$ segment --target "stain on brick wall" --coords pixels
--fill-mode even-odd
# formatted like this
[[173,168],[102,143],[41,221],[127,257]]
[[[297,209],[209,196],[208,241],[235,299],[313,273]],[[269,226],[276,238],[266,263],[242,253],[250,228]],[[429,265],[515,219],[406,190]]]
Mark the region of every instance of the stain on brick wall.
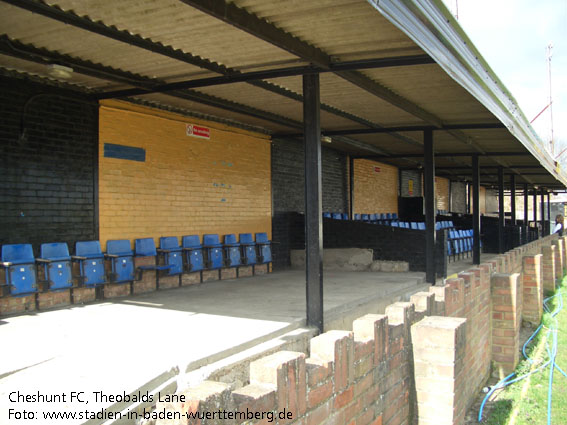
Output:
[[[263,232],[271,233],[270,143],[266,136],[217,124],[203,122],[171,113],[115,101],[103,102],[100,111],[100,237],[103,247],[108,239],[131,239],[152,236],[157,242],[160,236],[180,236],[189,234]],[[104,156],[104,143],[145,149],[145,161],[112,158]],[[187,136],[187,124],[196,124],[210,129],[210,139]]]

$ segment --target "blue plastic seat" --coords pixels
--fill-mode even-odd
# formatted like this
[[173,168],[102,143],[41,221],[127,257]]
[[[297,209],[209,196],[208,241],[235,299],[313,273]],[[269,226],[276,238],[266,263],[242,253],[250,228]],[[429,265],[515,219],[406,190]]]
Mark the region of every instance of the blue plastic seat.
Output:
[[416,222],[411,222],[410,224],[410,228],[413,229],[417,230],[418,228],[418,223]]
[[398,219],[398,214],[396,213],[392,213],[391,216],[391,218],[395,220]]
[[132,282],[135,278],[135,274],[133,258],[134,254],[131,248],[130,240],[109,240],[107,243],[107,251],[106,256],[110,259],[111,267],[111,273],[108,279],[113,283],[119,283]]
[[323,215],[324,218],[332,218],[332,214],[329,212],[324,212]]
[[[140,238],[135,240],[135,256],[140,257],[157,257],[157,250],[153,238]],[[151,265],[146,265],[138,266],[137,269],[141,272],[149,270],[154,270],[158,271],[171,269],[173,267],[170,265],[160,265],[155,264]],[[141,279],[141,276],[138,277]]]
[[49,285],[49,289],[53,291],[65,290],[73,286],[71,262],[71,257],[66,243],[49,243],[40,245],[40,259],[37,261],[44,263],[44,276],[45,280]]
[[392,221],[391,223],[391,227],[399,227],[399,225],[400,223],[396,221]]
[[203,238],[203,246],[207,254],[207,269],[218,269],[222,268],[223,264],[222,246],[220,243],[218,234],[205,234]]
[[235,234],[228,234],[224,236],[225,262],[226,267],[237,267],[242,265],[241,256],[240,244],[237,240]]
[[425,230],[426,228],[425,222],[419,222],[417,223],[418,225],[418,229],[421,230]]
[[242,248],[243,256],[243,260],[246,265],[256,265],[257,261],[256,245],[254,241],[251,233],[240,233],[239,236],[239,241]]
[[11,244],[2,246],[2,265],[6,270],[6,284],[8,288],[8,292],[12,295],[28,295],[38,292],[35,262],[32,246],[31,244]]
[[260,264],[266,264],[272,262],[271,242],[268,238],[267,233],[264,232],[260,233],[256,233],[256,243],[258,247],[259,253],[258,259]]
[[368,220],[369,222],[369,214],[362,214],[362,220],[367,222]]
[[105,284],[106,282],[104,259],[104,255],[101,249],[99,241],[81,241],[76,243],[75,250],[75,256],[71,257],[79,263],[79,271],[82,284],[88,287],[92,287]]
[[165,264],[171,266],[168,270],[168,275],[179,275],[183,273],[183,262],[182,249],[179,244],[177,237],[160,237],[160,248],[159,252],[164,255]]
[[341,213],[342,220],[349,220],[349,217],[347,213]]
[[357,214],[359,213],[355,214],[354,215],[354,220],[361,220],[361,214]]
[[340,213],[332,213],[332,218],[338,220],[342,220],[342,214]]
[[377,214],[370,214],[369,217],[369,221],[373,223],[377,223],[378,219],[378,218]]
[[188,272],[195,272],[204,270],[203,252],[203,248],[198,235],[188,235],[182,237],[182,248],[185,253],[186,264],[186,268]]

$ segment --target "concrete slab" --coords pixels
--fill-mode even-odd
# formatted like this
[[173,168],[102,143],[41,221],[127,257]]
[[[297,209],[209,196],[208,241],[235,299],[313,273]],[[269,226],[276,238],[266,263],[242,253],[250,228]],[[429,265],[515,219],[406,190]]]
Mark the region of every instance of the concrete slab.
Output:
[[[127,406],[102,395],[121,396],[139,391],[143,394],[175,380],[184,373],[243,351],[305,325],[305,274],[301,269],[253,277],[212,282],[57,310],[0,319],[0,338],[3,347],[0,365],[0,424],[41,423],[87,423],[83,420],[43,420],[43,411],[66,412],[97,412],[114,405],[118,411]],[[325,272],[324,300],[326,321],[337,328],[348,328],[350,320],[369,312],[380,312],[386,305],[424,289],[422,273],[329,272]],[[11,402],[20,394],[59,396],[58,402]],[[9,408],[14,412],[33,411],[37,415],[35,420],[19,420],[9,416]],[[82,393],[88,404],[70,400],[71,392]],[[93,420],[88,423],[100,423],[105,421]]]

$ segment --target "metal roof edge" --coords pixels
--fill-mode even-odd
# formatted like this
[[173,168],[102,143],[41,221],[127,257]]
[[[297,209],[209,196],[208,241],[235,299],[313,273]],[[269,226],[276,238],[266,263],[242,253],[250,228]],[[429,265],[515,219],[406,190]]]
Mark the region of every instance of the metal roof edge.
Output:
[[448,75],[465,89],[499,119],[520,142],[542,165],[554,177],[567,187],[567,176],[558,162],[554,161],[544,148],[542,141],[531,126],[512,95],[496,75],[453,16],[445,6],[441,0],[366,0],[387,19],[402,31],[437,62],[437,63]]

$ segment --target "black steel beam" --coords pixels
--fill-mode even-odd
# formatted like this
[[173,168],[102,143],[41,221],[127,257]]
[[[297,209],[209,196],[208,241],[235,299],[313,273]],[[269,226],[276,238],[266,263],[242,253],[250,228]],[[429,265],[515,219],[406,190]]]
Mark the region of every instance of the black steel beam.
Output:
[[[397,154],[393,155],[384,156],[378,155],[362,156],[356,157],[362,159],[374,159],[378,160],[382,159],[411,158],[424,158],[424,154]],[[528,156],[532,155],[528,152],[487,152],[482,155],[485,156],[490,156],[488,157],[497,156]],[[473,152],[455,152],[451,153],[436,153],[435,157],[469,157],[475,153]]]
[[425,244],[426,254],[426,283],[434,285],[436,281],[436,266],[435,243],[436,239],[435,218],[436,214],[435,207],[435,157],[433,143],[433,130],[426,130],[424,133],[424,155],[425,159],[424,174],[424,192],[426,232]]
[[[36,63],[47,65],[54,62],[64,64],[71,67],[79,73],[108,81],[132,85],[150,89],[164,82],[160,80],[151,78],[92,62],[40,48],[18,42],[3,36],[0,39],[0,52],[6,54]],[[211,106],[232,112],[261,119],[270,122],[294,128],[303,128],[302,123],[283,116],[203,93],[191,90],[169,92],[168,95],[174,97]],[[92,94],[91,98],[98,99],[97,94]]]
[[510,178],[510,186],[511,208],[511,225],[515,226],[516,224],[516,178],[515,180],[516,175],[511,173]]
[[[128,32],[119,30],[115,27],[92,21],[89,17],[76,15],[73,11],[65,11],[57,6],[51,6],[40,0],[0,0],[29,11],[58,21],[85,30],[155,53],[227,76],[236,76],[241,72],[225,66],[174,48]],[[291,91],[266,81],[248,81],[249,84],[291,99],[302,102],[302,96]],[[372,128],[380,128],[380,125],[340,110],[332,106],[323,104],[320,109]],[[408,143],[417,144],[412,140],[400,135],[395,135],[399,139]]]
[[473,264],[477,265],[480,264],[480,258],[481,254],[480,247],[480,180],[479,159],[478,155],[472,155],[472,178],[473,182],[472,187],[472,205],[473,249]]
[[323,253],[322,208],[322,176],[320,130],[320,99],[319,78],[318,74],[303,75],[304,110],[305,156],[305,232],[306,254],[306,310],[307,325],[315,327],[323,333],[323,265],[322,261]]
[[[440,131],[463,130],[492,129],[502,129],[506,128],[504,124],[498,123],[464,123],[460,124],[444,124],[440,126],[435,126],[429,125],[423,126],[403,126],[391,127],[369,128],[350,129],[326,131],[323,133],[328,136],[347,135],[355,135],[378,134],[400,132],[422,132],[428,130]],[[299,137],[303,135],[296,133],[292,133],[290,134],[283,134],[280,136],[295,137]]]
[[158,92],[166,92],[175,90],[204,87],[271,79],[309,74],[314,73],[336,72],[338,70],[348,70],[391,67],[435,63],[428,55],[418,55],[416,56],[408,56],[343,62],[331,64],[329,68],[326,69],[310,65],[304,66],[289,67],[257,71],[245,72],[214,77],[205,78],[180,81],[161,85],[150,89],[132,89],[104,92],[98,98],[103,99],[125,97]]
[[[250,12],[237,6],[233,3],[222,0],[213,1],[207,0],[180,0],[199,10],[269,43],[289,52],[322,68],[329,69],[333,61],[329,55],[320,49],[298,38]],[[337,75],[368,92],[421,119],[436,126],[441,126],[442,122],[439,118],[361,73],[357,71],[337,71]]]
[[550,233],[551,231],[551,207],[550,192],[547,192],[547,212],[548,212],[547,216],[550,228]]

